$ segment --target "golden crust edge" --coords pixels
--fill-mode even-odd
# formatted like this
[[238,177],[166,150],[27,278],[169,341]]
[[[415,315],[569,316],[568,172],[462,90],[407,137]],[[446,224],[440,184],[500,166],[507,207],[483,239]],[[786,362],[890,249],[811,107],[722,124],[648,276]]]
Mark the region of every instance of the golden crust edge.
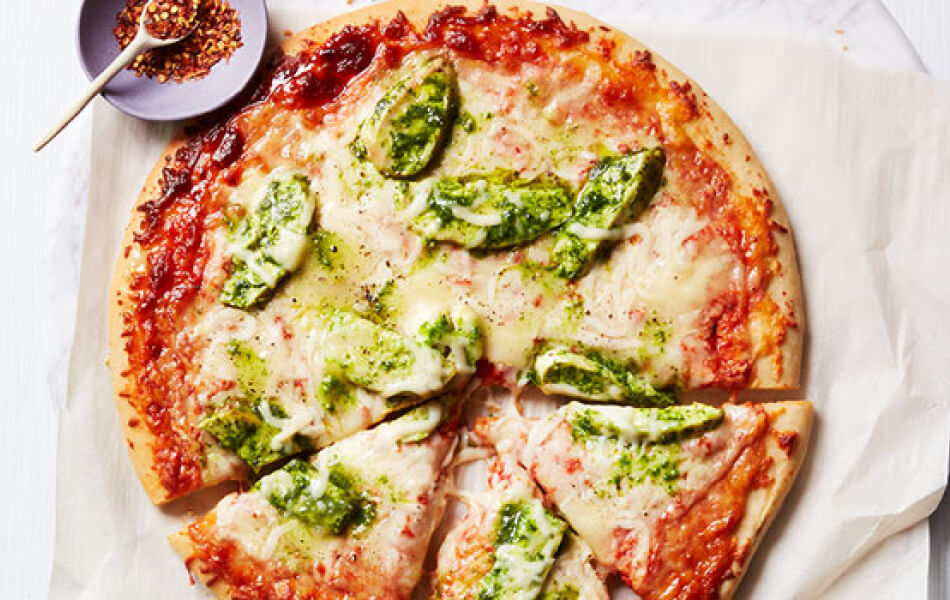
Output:
[[[227,600],[230,596],[230,588],[224,579],[214,580],[210,574],[204,572],[199,568],[189,569],[190,576],[203,585],[211,592],[214,597],[220,600]],[[187,526],[181,530],[167,536],[167,540],[172,547],[180,556],[187,566],[195,556],[195,544],[187,532]],[[207,515],[213,517],[213,511]]]
[[[746,548],[740,563],[733,567],[733,577],[723,582],[720,587],[720,599],[730,600],[738,588],[752,559],[770,526],[774,521],[795,481],[808,449],[814,413],[813,405],[806,401],[779,401],[761,405],[767,412],[770,423],[766,435],[768,452],[773,461],[769,474],[775,484],[759,490],[748,498],[744,514],[737,533],[737,547]],[[789,455],[780,447],[774,435],[779,432],[795,432],[797,435]]]
[[[792,389],[798,387],[803,337],[804,320],[800,277],[787,215],[774,186],[745,137],[728,115],[704,92],[701,86],[657,53],[629,35],[584,13],[553,4],[544,4],[528,1],[496,0],[490,3],[503,12],[513,11],[542,15],[548,7],[555,9],[565,21],[585,30],[593,30],[595,36],[614,39],[623,53],[629,54],[637,50],[649,50],[657,67],[665,72],[668,80],[689,81],[699,102],[708,113],[717,129],[730,135],[734,156],[728,162],[735,171],[746,171],[743,181],[758,175],[773,201],[773,220],[790,230],[783,236],[777,236],[778,256],[783,272],[770,282],[768,292],[773,296],[784,291],[797,308],[798,328],[790,328],[782,345],[783,365],[781,376],[776,377],[769,367],[770,356],[761,357],[757,362],[751,389]],[[126,256],[124,250],[132,244],[132,236],[140,227],[144,217],[137,208],[157,195],[165,155],[172,155],[184,143],[178,135],[165,149],[150,173],[133,207],[133,217],[125,232],[115,268],[109,303],[109,365],[113,375],[114,396],[126,437],[134,443],[129,449],[134,467],[151,501],[161,505],[175,499],[167,494],[154,468],[152,449],[155,437],[147,427],[129,427],[129,418],[141,417],[121,395],[133,380],[121,373],[129,368],[122,336],[122,308],[117,301],[127,297],[129,275],[141,267],[141,256]],[[401,10],[414,26],[423,27],[432,13],[447,6],[462,6],[475,11],[486,5],[480,0],[391,0],[340,15],[307,28],[284,40],[279,46],[284,52],[293,53],[310,44],[319,44],[345,25],[360,25],[392,18]],[[753,157],[747,164],[743,158],[747,155]]]
[[[133,237],[140,228],[145,215],[139,209],[144,203],[158,195],[162,171],[165,165],[164,156],[174,153],[182,144],[182,139],[176,138],[171,141],[149,174],[133,207],[131,220],[124,233],[119,249],[109,293],[109,350],[107,362],[111,371],[113,383],[113,394],[133,466],[150,500],[157,505],[164,504],[174,499],[166,490],[155,467],[153,449],[156,437],[145,422],[145,415],[140,414],[124,394],[130,394],[135,382],[130,370],[125,346],[123,316],[124,310],[131,305],[130,290],[130,277],[144,267],[143,258],[136,252]],[[140,420],[137,426],[129,425],[132,419]]]

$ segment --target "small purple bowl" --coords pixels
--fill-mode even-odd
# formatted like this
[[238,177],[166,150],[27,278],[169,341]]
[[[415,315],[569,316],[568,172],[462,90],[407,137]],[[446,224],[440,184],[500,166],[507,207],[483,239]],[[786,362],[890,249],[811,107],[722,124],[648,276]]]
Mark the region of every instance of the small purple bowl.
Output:
[[[137,77],[133,71],[124,69],[112,79],[102,92],[103,97],[114,106],[127,114],[150,121],[172,121],[192,118],[209,112],[225,104],[242,90],[256,71],[264,51],[268,30],[267,13],[264,0],[228,0],[229,4],[238,11],[243,45],[227,60],[222,60],[213,67],[208,75],[200,79],[178,83],[173,82],[161,83],[145,76]],[[80,58],[84,71],[91,80],[119,54],[120,49],[113,32],[118,14],[126,4],[126,0],[85,0],[80,11],[77,39]]]

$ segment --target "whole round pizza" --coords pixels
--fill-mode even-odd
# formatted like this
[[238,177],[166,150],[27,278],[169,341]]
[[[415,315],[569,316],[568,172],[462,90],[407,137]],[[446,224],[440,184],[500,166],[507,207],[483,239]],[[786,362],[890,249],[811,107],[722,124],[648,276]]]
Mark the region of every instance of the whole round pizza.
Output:
[[[777,512],[807,449],[812,410],[808,402],[740,402],[736,391],[797,388],[803,336],[801,289],[789,224],[774,187],[738,128],[690,79],[635,40],[585,15],[526,2],[418,2],[382,3],[311,27],[290,38],[240,99],[171,142],[143,187],[118,260],[110,303],[110,365],[133,464],[150,499],[158,505],[226,481],[247,482],[204,517],[169,537],[193,577],[219,598],[400,599],[428,593],[436,599],[608,599],[606,578],[617,574],[642,600],[731,598],[764,531]],[[462,498],[468,510],[441,541],[434,566],[424,564],[449,496]],[[457,463],[489,458],[486,480],[478,491],[457,489],[451,475]],[[537,419],[517,410],[545,395],[560,407]],[[695,402],[710,388],[732,391],[726,403]],[[487,388],[510,393],[504,410],[486,399]]]

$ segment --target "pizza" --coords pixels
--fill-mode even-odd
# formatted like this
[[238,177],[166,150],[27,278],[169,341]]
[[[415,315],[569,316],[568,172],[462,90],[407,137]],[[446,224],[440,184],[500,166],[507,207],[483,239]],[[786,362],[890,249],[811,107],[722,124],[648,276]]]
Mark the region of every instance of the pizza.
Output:
[[249,491],[227,495],[209,514],[170,537],[171,544],[181,554],[194,577],[206,584],[218,598],[408,598],[420,577],[428,543],[445,506],[447,466],[456,443],[458,402],[450,396],[418,406],[399,418],[329,446],[306,460],[295,459],[258,480]]
[[574,401],[536,421],[510,416],[480,421],[477,431],[484,439],[517,458],[571,527],[589,544],[599,566],[620,576],[643,599],[731,598],[762,535],[779,508],[802,462],[810,432],[812,409],[809,403],[724,404],[721,408],[702,404],[656,408],[586,404]]
[[[110,362],[118,411],[134,466],[149,498],[159,505],[229,480],[257,485],[290,464],[301,470],[312,459],[424,406],[486,387],[531,388],[551,397],[660,410],[680,404],[684,394],[709,388],[730,391],[797,389],[803,338],[801,286],[788,220],[772,183],[738,128],[693,81],[640,43],[585,15],[526,2],[444,4],[436,0],[378,4],[314,26],[288,38],[239,99],[174,138],[146,180],[125,234],[110,293]],[[598,544],[587,540],[599,568],[616,569]],[[226,502],[261,502],[258,490]],[[321,578],[306,573],[306,590]]]
[[540,491],[530,476],[510,453],[500,452],[490,465],[487,491],[463,495],[469,511],[449,532],[439,550],[433,597],[442,600],[493,598],[539,598],[546,600],[581,598],[592,600],[609,598],[603,576],[594,564],[590,547],[569,530],[566,522],[548,508]]

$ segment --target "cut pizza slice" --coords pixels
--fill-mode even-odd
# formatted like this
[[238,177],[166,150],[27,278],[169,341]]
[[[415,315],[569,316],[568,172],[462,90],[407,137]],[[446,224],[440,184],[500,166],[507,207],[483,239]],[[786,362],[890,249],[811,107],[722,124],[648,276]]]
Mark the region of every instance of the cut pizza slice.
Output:
[[481,420],[475,430],[482,439],[513,452],[574,530],[590,545],[599,565],[620,576],[644,600],[691,598],[731,598],[759,541],[789,490],[807,449],[813,410],[808,402],[785,402],[762,404],[725,404],[722,409],[700,404],[662,408],[638,408],[571,403],[537,421],[514,416]]
[[491,462],[487,491],[464,496],[468,506],[468,513],[449,533],[439,551],[436,573],[434,597],[441,600],[497,598],[524,600],[559,600],[573,598],[607,599],[607,593],[601,575],[592,565],[590,548],[567,530],[567,524],[547,507],[537,486],[512,455],[502,453]]
[[227,495],[208,515],[169,537],[195,579],[205,584],[219,598],[371,599],[408,599],[420,577],[428,543],[445,507],[444,480],[457,441],[458,403],[450,396],[417,407],[399,418],[353,436],[324,449],[307,461],[295,460],[259,480],[250,491]]

